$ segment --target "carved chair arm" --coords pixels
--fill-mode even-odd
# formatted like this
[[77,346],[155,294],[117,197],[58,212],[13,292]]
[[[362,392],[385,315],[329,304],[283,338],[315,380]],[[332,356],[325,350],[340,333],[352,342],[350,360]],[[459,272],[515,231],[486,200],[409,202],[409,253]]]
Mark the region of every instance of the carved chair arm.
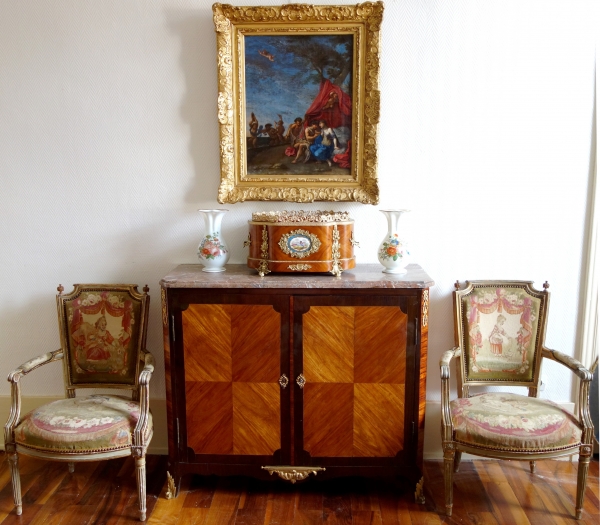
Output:
[[62,349],[60,349],[34,358],[22,364],[18,367],[10,372],[7,379],[11,384],[11,407],[8,419],[4,427],[5,445],[8,451],[13,445],[13,430],[20,421],[21,403],[20,379],[32,371],[46,364],[63,359],[63,354]]
[[440,360],[441,389],[442,401],[441,405],[442,423],[442,441],[447,442],[452,441],[453,431],[453,427],[450,409],[450,362],[455,358],[460,356],[462,352],[460,348],[453,348],[453,349],[445,351]]
[[63,353],[61,349],[55,351],[46,353],[31,359],[10,372],[7,379],[10,383],[18,382],[20,378],[39,367],[49,363],[63,358]]
[[[583,425],[584,429],[582,440],[586,443],[592,443],[593,425],[589,409],[589,394],[590,384],[594,374],[589,370],[580,362],[576,359],[561,352],[543,347],[543,357],[553,360],[569,368],[580,380],[577,406],[579,421]],[[598,362],[597,356],[591,368],[594,370]]]
[[146,435],[149,417],[149,384],[154,368],[155,361],[152,354],[143,349],[142,354],[144,361],[144,366],[139,375],[139,390],[140,412],[139,418],[133,434],[134,456],[140,456],[145,455],[146,448],[148,444],[144,440]]
[[139,380],[139,384],[148,385],[154,370],[155,361],[153,355],[146,350],[143,350],[142,354],[144,361],[144,366],[140,373]]
[[588,382],[592,380],[592,373],[581,363],[576,359],[561,352],[543,347],[542,352],[543,357],[553,360],[565,366],[575,373],[580,380]]
[[461,355],[461,349],[457,347],[446,351],[445,351],[442,356],[439,363],[442,381],[449,379],[450,375],[450,371],[449,366],[452,359]]

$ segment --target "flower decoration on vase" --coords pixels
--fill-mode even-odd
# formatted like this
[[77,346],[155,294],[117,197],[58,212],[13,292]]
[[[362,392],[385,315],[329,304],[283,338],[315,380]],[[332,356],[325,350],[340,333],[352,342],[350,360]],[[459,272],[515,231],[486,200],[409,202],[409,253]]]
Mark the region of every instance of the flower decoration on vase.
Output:
[[208,272],[220,272],[225,271],[225,265],[229,259],[230,254],[226,243],[221,234],[221,225],[223,216],[229,210],[219,209],[202,209],[198,211],[204,215],[205,225],[205,235],[200,243],[198,247],[198,256],[204,267],[201,271]]
[[383,273],[393,273],[398,274],[406,272],[406,267],[410,261],[410,254],[407,248],[407,244],[400,232],[399,225],[401,216],[410,210],[380,210],[386,217],[388,226],[388,230],[383,240],[378,247],[378,260],[384,267]]

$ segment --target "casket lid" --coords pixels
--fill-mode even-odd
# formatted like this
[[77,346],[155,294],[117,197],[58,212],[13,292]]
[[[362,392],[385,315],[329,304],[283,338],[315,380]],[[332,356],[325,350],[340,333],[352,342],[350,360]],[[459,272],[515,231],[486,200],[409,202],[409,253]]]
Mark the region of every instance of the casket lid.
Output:
[[284,210],[280,211],[256,212],[252,214],[252,222],[283,223],[322,223],[345,222],[353,221],[348,212],[320,211],[321,210],[311,211],[292,211]]

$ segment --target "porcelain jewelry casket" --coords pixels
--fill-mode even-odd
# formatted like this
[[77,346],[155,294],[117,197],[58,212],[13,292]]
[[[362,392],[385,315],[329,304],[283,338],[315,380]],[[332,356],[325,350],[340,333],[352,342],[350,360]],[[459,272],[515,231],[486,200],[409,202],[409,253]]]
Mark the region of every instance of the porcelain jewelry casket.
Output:
[[249,224],[249,237],[244,246],[249,246],[248,267],[256,269],[261,276],[271,272],[287,272],[300,273],[329,272],[339,277],[343,270],[355,268],[354,246],[358,244],[354,239],[353,232],[354,222],[347,212],[336,212],[272,211],[254,213]]

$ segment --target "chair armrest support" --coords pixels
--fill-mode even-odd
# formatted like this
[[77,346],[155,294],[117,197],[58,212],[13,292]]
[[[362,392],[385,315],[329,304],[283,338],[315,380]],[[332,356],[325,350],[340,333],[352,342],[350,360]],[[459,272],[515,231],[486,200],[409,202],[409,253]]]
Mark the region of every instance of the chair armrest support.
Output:
[[155,361],[153,355],[147,351],[143,351],[144,366],[140,373],[139,380],[140,385],[145,384],[143,385],[148,385],[154,370]]
[[[577,408],[579,421],[584,427],[582,441],[591,445],[593,437],[593,424],[589,409],[589,394],[590,384],[594,374],[576,359],[561,352],[543,347],[543,357],[553,360],[569,368],[579,379],[579,388]],[[596,361],[593,366],[596,366]]]
[[144,455],[148,444],[144,439],[146,435],[149,418],[149,384],[154,368],[154,357],[144,349],[142,355],[144,359],[144,366],[139,375],[139,391],[140,413],[138,421],[133,434],[133,448],[135,457]]
[[450,375],[450,370],[449,368],[451,360],[461,355],[461,348],[453,348],[453,349],[445,351],[440,359],[439,363],[441,376],[442,380],[449,379]]
[[588,382],[592,380],[592,373],[581,363],[576,359],[561,352],[543,347],[542,352],[543,357],[544,357],[559,363],[568,368],[577,375],[580,380]]
[[453,427],[450,408],[450,363],[455,357],[459,357],[461,354],[461,348],[453,348],[453,349],[445,351],[440,360],[439,364],[440,368],[442,401],[441,406],[441,424],[442,440],[446,443],[452,441],[453,431]]
[[9,416],[4,428],[4,433],[5,445],[7,452],[11,452],[14,447],[14,441],[13,432],[20,420],[21,404],[21,400],[20,379],[32,371],[46,364],[63,359],[63,354],[62,349],[47,353],[29,360],[10,372],[7,379],[11,384],[11,407]]

